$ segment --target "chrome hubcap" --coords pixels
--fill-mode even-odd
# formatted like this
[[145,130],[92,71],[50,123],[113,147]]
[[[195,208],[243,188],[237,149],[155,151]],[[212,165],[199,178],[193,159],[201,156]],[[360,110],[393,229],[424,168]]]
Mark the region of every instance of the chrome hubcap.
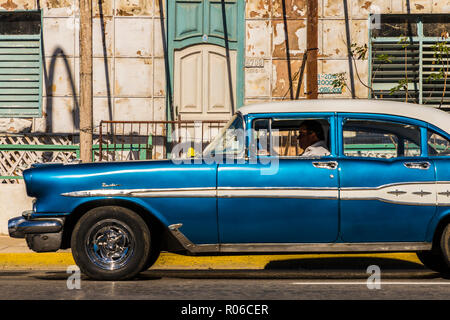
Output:
[[110,219],[112,220],[104,220],[96,224],[89,230],[86,245],[86,250],[89,257],[92,262],[101,268],[107,270],[115,270],[125,266],[134,253],[135,243],[133,234],[126,225],[116,220]]

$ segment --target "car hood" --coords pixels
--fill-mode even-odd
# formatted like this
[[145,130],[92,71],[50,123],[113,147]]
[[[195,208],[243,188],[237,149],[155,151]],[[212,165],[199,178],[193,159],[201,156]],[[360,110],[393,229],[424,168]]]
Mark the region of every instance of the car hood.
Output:
[[141,161],[98,163],[68,164],[52,164],[36,165],[29,169],[25,170],[23,174],[26,186],[27,194],[32,197],[39,197],[51,193],[63,194],[68,192],[107,189],[173,188],[177,188],[203,186],[205,182],[195,178],[198,170],[215,171],[215,165],[209,165],[202,163],[188,163],[178,164],[170,160],[153,160],[149,161]]

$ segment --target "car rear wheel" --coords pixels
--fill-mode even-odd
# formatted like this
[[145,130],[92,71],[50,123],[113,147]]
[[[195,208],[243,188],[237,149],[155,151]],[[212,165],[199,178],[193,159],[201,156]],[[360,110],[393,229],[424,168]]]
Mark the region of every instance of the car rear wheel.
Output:
[[446,265],[442,255],[438,253],[436,253],[432,251],[420,251],[422,252],[417,252],[417,256],[424,266],[432,270],[440,273],[445,271],[446,267]]
[[137,275],[143,268],[149,258],[151,243],[150,230],[142,218],[136,213],[126,208],[114,206],[106,206],[92,209],[82,216],[74,228],[71,240],[72,253],[75,261],[81,271],[92,279],[101,280],[125,280],[130,279]]
[[447,274],[450,274],[450,222],[444,229],[441,236],[440,247],[440,248],[442,252],[442,256],[445,264],[445,268],[443,272]]
[[443,230],[440,236],[439,247],[434,250],[417,252],[417,255],[419,259],[425,266],[434,271],[446,274],[450,274],[450,224],[448,224]]

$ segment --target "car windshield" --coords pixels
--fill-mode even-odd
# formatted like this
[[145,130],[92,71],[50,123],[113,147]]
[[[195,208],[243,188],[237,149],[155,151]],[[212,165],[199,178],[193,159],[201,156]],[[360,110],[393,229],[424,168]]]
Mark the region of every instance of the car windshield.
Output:
[[240,155],[244,150],[245,139],[244,138],[244,128],[243,121],[242,117],[236,114],[230,120],[221,130],[215,138],[205,149],[203,153],[203,157],[209,157],[219,155]]

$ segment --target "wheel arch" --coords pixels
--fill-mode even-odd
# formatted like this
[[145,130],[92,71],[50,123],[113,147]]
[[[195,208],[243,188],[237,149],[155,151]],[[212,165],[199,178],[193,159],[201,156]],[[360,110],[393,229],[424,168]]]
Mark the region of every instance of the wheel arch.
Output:
[[449,224],[450,224],[450,211],[447,211],[445,214],[441,215],[439,219],[436,224],[436,227],[433,229],[432,234],[432,250],[434,251],[439,250],[440,242],[440,238],[443,231],[445,227]]
[[93,208],[105,206],[117,206],[129,209],[137,213],[145,222],[149,228],[151,227],[155,237],[155,239],[159,239],[163,238],[165,233],[168,232],[167,223],[160,217],[153,213],[153,210],[151,210],[138,203],[129,200],[121,199],[96,199],[94,200],[84,202],[75,208],[70,215],[68,215],[64,224],[62,239],[61,249],[66,249],[70,248],[71,236],[76,224],[83,215]]

